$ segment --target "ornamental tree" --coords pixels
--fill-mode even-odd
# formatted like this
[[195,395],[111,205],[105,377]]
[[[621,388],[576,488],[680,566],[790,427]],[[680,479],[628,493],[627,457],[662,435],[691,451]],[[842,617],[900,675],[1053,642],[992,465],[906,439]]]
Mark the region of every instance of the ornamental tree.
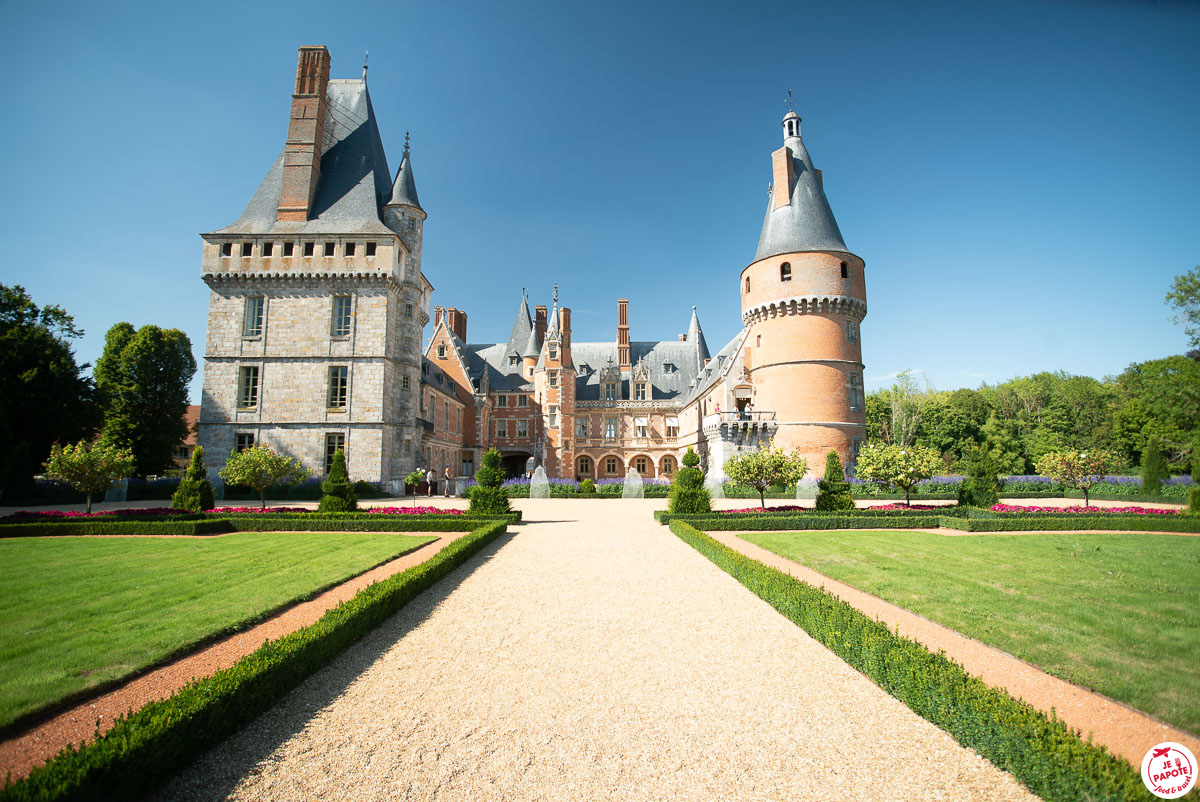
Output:
[[1039,473],[1050,477],[1060,484],[1081,490],[1085,497],[1085,507],[1089,505],[1089,492],[1091,487],[1119,464],[1117,457],[1110,452],[1100,449],[1094,449],[1086,452],[1064,451],[1051,452],[1042,456],[1035,465]]
[[297,483],[311,477],[311,470],[303,467],[298,460],[276,453],[264,444],[258,444],[239,452],[234,451],[219,472],[220,477],[228,483],[252,488],[259,493],[262,507],[265,511],[265,491],[275,485],[288,485]]
[[417,491],[418,486],[424,481],[425,472],[419,468],[412,471],[404,477],[404,484],[412,488],[413,502],[414,508],[416,507]]
[[323,495],[319,503],[318,512],[347,512],[357,510],[357,495],[353,484],[349,479],[343,449],[337,449],[333,456],[331,468],[328,477],[321,484]]
[[774,447],[773,441],[767,441],[756,451],[743,452],[736,454],[725,463],[724,470],[729,479],[736,484],[754,489],[760,494],[760,507],[765,510],[765,492],[772,485],[779,484],[784,485],[797,482],[802,479],[807,470],[807,461],[796,453],[787,453],[781,448]]
[[45,464],[46,476],[63,481],[86,496],[88,513],[92,513],[92,498],[94,494],[106,491],[114,481],[130,476],[134,469],[134,458],[129,449],[99,444],[90,447],[84,440],[74,445],[62,446],[58,443],[52,444],[49,459]]
[[207,477],[207,473],[203,460],[203,447],[197,446],[194,450],[190,464],[172,498],[172,506],[178,509],[184,509],[194,512],[202,512],[212,509],[215,505],[215,494],[213,486]]
[[930,448],[918,446],[906,446],[874,443],[867,445],[860,450],[856,464],[857,478],[884,483],[905,493],[905,506],[910,506],[911,490],[917,483],[934,475],[944,464],[939,453]]

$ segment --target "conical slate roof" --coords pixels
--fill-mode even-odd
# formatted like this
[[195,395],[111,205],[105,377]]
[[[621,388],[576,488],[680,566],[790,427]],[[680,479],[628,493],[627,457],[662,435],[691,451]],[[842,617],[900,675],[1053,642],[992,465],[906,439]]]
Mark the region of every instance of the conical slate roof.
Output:
[[401,163],[393,183],[391,198],[388,205],[406,205],[423,210],[418,199],[408,146],[406,145]]
[[695,345],[697,349],[697,355],[701,366],[705,360],[710,358],[710,353],[703,333],[698,318],[695,305],[692,314],[686,338],[687,342]]
[[[785,253],[817,251],[848,252],[816,171],[800,136],[788,136],[783,143],[792,153],[795,180],[790,203],[775,210],[772,197],[768,197],[766,214],[754,261]],[[773,192],[786,192],[786,187],[775,186]]]
[[531,329],[525,346],[522,352],[522,357],[538,357],[542,348],[538,339],[536,329]]
[[523,291],[521,302],[508,342],[508,352],[522,355],[533,329],[526,296]]

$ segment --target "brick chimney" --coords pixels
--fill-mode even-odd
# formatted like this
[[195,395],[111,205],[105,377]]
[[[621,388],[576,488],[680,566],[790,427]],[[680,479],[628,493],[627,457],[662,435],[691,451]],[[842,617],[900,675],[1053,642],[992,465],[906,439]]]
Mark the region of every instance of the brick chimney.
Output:
[[321,148],[326,104],[326,89],[329,78],[331,60],[328,50],[323,46],[306,46],[299,49],[296,83],[292,101],[288,133],[285,149],[283,178],[277,215],[279,221],[307,221],[320,174]]
[[571,312],[570,308],[564,307],[560,311],[560,329],[562,336],[563,349],[569,349],[571,344]]
[[795,181],[793,155],[791,150],[786,146],[772,152],[773,181],[772,200],[772,210],[789,205]]
[[445,312],[444,306],[435,306],[433,310],[434,311],[433,322],[433,327],[436,328],[441,322]]
[[547,326],[547,307],[544,305],[539,305],[535,307],[535,319],[534,323],[535,329],[539,343],[543,343],[545,338],[545,334]]
[[628,299],[618,299],[618,319],[617,336],[618,358],[620,370],[631,370],[631,365],[629,341],[628,308]]
[[461,341],[466,342],[467,312],[451,307],[447,311],[447,324],[449,328]]

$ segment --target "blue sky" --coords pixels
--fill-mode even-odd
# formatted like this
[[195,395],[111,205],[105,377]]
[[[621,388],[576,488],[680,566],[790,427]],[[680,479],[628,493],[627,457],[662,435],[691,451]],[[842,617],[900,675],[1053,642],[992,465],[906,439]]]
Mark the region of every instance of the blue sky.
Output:
[[298,45],[326,44],[333,54],[333,77],[356,77],[369,49],[371,94],[393,171],[410,128],[420,197],[428,212],[423,268],[436,288],[433,302],[469,311],[469,341],[496,341],[508,335],[523,283],[544,304],[557,280],[578,340],[614,339],[617,297],[630,297],[632,339],[665,339],[684,331],[694,303],[713,351],[740,329],[737,276],[754,255],[788,87],[804,120],[803,132],[848,246],[867,261],[869,314],[862,328],[868,388],[886,385],[900,369],[920,369],[939,390],[1048,370],[1100,376],[1186,349],[1182,328],[1169,323],[1163,297],[1172,278],[1200,262],[1200,4],[1195,2],[609,3],[379,2],[375,3],[9,4],[1,34],[11,75],[6,125],[0,126],[2,282],[24,284],[38,302],[62,304],[88,332],[77,348],[81,361],[97,359],[108,327],[120,320],[183,328],[202,363],[208,291],[199,278],[200,233],[235,220],[284,143]]

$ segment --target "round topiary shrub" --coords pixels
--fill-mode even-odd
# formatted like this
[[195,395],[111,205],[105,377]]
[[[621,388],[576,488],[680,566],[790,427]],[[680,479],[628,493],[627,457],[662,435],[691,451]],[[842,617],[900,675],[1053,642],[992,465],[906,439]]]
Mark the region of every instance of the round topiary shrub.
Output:
[[350,481],[346,467],[344,452],[340,449],[334,453],[329,477],[320,484],[323,494],[319,503],[318,512],[345,512],[357,510],[357,495],[353,485]]
[[678,470],[668,493],[669,504],[668,511],[673,514],[697,514],[711,511],[711,500],[708,492],[704,487],[704,473],[697,467],[700,459],[690,447],[682,459],[683,466]]
[[504,480],[504,473],[501,467],[501,454],[494,448],[488,450],[483,456],[481,466],[475,474],[477,485],[471,489],[468,514],[491,515],[505,514],[512,511],[508,495],[501,486]]
[[172,506],[177,509],[199,512],[210,510],[215,506],[214,488],[207,478],[207,472],[203,462],[203,447],[197,446],[193,453],[191,462],[172,499]]
[[855,509],[855,504],[849,483],[844,480],[844,472],[838,453],[834,450],[829,450],[826,459],[826,467],[824,477],[818,481],[818,491],[815,503],[815,508],[820,511],[833,511]]
[[596,493],[596,486],[594,480],[587,478],[580,482],[579,487],[579,493],[582,495],[590,495]]

